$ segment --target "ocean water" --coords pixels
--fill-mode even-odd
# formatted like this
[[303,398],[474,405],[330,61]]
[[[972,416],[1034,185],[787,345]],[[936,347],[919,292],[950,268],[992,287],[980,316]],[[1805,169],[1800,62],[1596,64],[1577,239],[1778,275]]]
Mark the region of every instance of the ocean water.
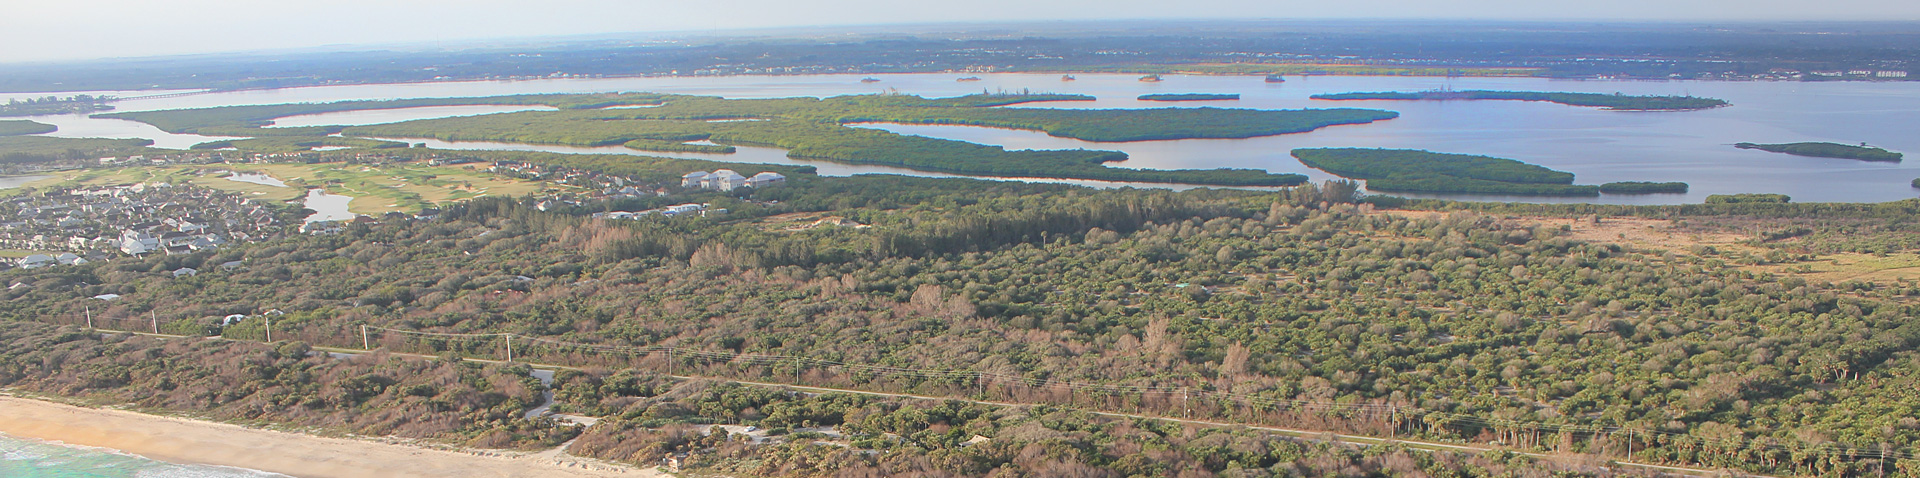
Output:
[[284,478],[288,475],[229,467],[173,464],[105,449],[73,446],[13,437],[0,434],[0,477],[9,478]]

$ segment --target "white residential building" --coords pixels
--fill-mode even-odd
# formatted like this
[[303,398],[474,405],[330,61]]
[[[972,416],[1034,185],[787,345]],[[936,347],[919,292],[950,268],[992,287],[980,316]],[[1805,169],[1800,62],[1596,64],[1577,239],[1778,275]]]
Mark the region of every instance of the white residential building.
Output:
[[682,187],[726,191],[742,187],[760,187],[783,183],[788,179],[783,175],[771,172],[762,172],[750,177],[743,176],[733,170],[721,169],[710,173],[698,171],[685,174],[682,178]]
[[708,173],[701,171],[697,171],[684,174],[681,186],[687,188],[705,188]]
[[772,172],[761,172],[747,179],[746,185],[750,187],[762,187],[784,183],[787,178],[783,175]]
[[140,255],[162,249],[159,239],[145,232],[127,230],[122,233],[119,242],[119,248],[124,252],[130,255]]
[[729,191],[746,185],[747,178],[734,171],[727,169],[721,169],[709,174],[705,181],[705,188],[714,190]]
[[1881,78],[1903,78],[1908,76],[1908,71],[1877,71],[1875,76]]

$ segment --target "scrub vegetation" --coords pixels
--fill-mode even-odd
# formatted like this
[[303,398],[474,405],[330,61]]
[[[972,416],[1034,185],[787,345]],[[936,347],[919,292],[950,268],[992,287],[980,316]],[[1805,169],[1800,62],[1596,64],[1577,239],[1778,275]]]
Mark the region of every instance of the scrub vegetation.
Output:
[[[1279,191],[1090,189],[1070,186],[887,176],[795,177],[781,187],[681,192],[658,201],[706,203],[732,211],[724,216],[605,221],[584,217],[593,207],[536,208],[533,200],[487,196],[451,205],[434,221],[389,220],[210,251],[1,272],[0,320],[81,324],[83,307],[104,323],[157,318],[163,331],[252,340],[264,333],[255,321],[217,328],[222,316],[279,308],[275,338],[358,349],[361,325],[443,333],[514,333],[515,360],[605,369],[563,378],[557,388],[570,410],[609,418],[583,435],[581,453],[649,464],[671,451],[697,451],[714,470],[755,474],[777,459],[793,476],[885,467],[972,476],[1043,466],[1155,474],[1131,447],[1069,444],[1156,443],[1144,457],[1213,474],[1318,473],[1317,460],[1374,468],[1338,447],[1272,442],[1249,432],[1161,430],[1168,424],[1080,416],[1039,406],[1028,412],[714,386],[702,389],[658,383],[650,372],[979,399],[1438,440],[1498,441],[1516,449],[1609,457],[1776,474],[1863,476],[1917,469],[1920,357],[1920,285],[1900,280],[1831,283],[1749,269],[1836,251],[1912,252],[1920,203],[1856,204],[1729,203],[1677,206],[1540,205],[1403,201],[1399,213],[1356,202],[1355,184],[1338,182]],[[1674,234],[1753,234],[1737,243],[1643,249],[1572,235],[1566,218],[1596,214],[1636,215],[1692,224]],[[426,338],[375,333],[372,344],[396,352],[502,358],[500,337]],[[1564,172],[1465,158],[1438,162],[1427,170],[1503,180],[1560,181]],[[684,163],[631,163],[627,157],[500,153],[497,158],[575,166],[604,161],[670,181]],[[758,424],[802,440],[755,445],[689,430],[712,423]],[[762,221],[793,212],[836,216],[871,227],[769,228]],[[87,368],[26,369],[68,383],[131,367],[115,363]],[[21,341],[13,353],[34,353],[43,341]],[[1552,214],[1560,219],[1506,219],[1512,214]],[[88,354],[139,363],[140,354]],[[181,266],[201,269],[196,276],[172,277]],[[831,424],[843,439],[810,429]]]

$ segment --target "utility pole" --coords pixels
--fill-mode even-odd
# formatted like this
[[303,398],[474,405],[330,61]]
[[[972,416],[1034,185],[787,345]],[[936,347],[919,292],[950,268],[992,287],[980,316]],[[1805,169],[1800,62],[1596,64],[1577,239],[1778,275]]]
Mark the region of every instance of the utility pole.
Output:
[[271,314],[262,314],[265,321],[265,327],[266,343],[271,344],[273,341],[271,335]]
[[371,350],[370,344],[370,340],[368,336],[368,330],[367,325],[363,324],[360,327],[363,337],[363,349],[367,350]]
[[1186,418],[1191,418],[1192,412],[1190,405],[1190,400],[1187,387],[1182,387],[1183,408],[1185,411]]
[[90,312],[90,306],[86,306],[85,309],[87,328],[90,329],[94,329],[94,327]]
[[509,364],[513,361],[512,356],[511,340],[512,334],[504,334],[505,338],[506,348],[506,360]]
[[157,311],[150,311],[150,319],[152,327],[153,333],[157,335],[159,331],[157,327]]

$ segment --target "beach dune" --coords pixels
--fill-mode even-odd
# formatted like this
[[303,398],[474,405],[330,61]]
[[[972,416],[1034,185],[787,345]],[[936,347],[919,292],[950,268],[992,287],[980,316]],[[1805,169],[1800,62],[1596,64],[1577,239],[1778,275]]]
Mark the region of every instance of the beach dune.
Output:
[[278,473],[302,478],[417,477],[487,478],[492,477],[587,477],[610,476],[641,477],[664,476],[653,469],[586,469],[556,464],[550,452],[535,456],[486,456],[369,441],[321,437],[116,410],[93,409],[15,397],[0,397],[0,433],[18,437],[113,449],[171,463],[230,466]]

